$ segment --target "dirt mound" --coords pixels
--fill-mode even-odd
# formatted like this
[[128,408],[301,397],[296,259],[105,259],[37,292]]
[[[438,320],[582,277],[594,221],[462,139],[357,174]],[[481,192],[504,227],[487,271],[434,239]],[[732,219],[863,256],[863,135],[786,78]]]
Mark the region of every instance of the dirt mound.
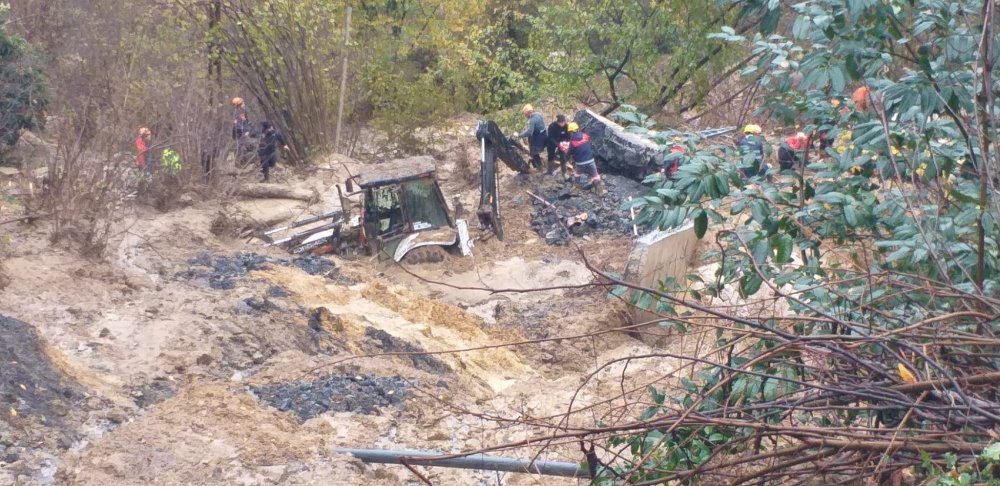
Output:
[[[533,208],[531,215],[531,228],[550,245],[567,245],[571,236],[580,236],[590,233],[629,236],[633,234],[633,221],[629,211],[621,208],[629,199],[642,196],[648,189],[639,183],[625,177],[614,175],[602,176],[607,193],[601,197],[591,190],[583,190],[573,181],[567,182],[552,178],[543,178],[534,185],[532,193],[546,200],[548,205],[531,197]],[[567,220],[576,217],[584,220],[567,229]],[[638,228],[639,232],[643,233],[643,228]]]
[[391,406],[400,407],[408,394],[410,384],[402,377],[352,376],[331,375],[311,382],[304,381],[252,387],[251,390],[261,399],[281,411],[292,411],[303,421],[327,412],[349,412],[365,414],[375,413],[379,408]]

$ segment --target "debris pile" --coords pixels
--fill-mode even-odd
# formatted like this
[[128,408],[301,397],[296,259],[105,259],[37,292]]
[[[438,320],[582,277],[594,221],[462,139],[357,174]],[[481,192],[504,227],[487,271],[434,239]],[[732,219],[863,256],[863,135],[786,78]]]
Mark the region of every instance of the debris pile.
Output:
[[384,407],[401,405],[409,393],[409,383],[401,377],[351,376],[330,375],[312,382],[297,382],[251,387],[252,392],[259,398],[281,411],[292,411],[303,421],[327,412],[350,412],[364,414],[371,414]]
[[648,190],[639,183],[625,177],[614,175],[601,175],[607,193],[600,197],[594,191],[581,189],[573,182],[565,182],[552,178],[546,178],[530,192],[548,202],[546,204],[532,197],[533,210],[531,216],[531,225],[535,232],[551,245],[567,245],[571,236],[581,236],[591,232],[614,235],[634,235],[636,230],[641,234],[643,229],[633,227],[633,219],[628,209],[621,208],[629,199],[643,195]]
[[225,255],[213,255],[205,251],[187,262],[194,266],[211,268],[207,271],[192,269],[179,273],[178,276],[191,280],[205,279],[211,288],[219,290],[235,289],[237,279],[245,276],[251,271],[264,269],[271,265],[288,266],[294,266],[311,275],[324,275],[329,279],[340,281],[350,284],[349,279],[341,275],[335,264],[329,259],[319,256],[301,256],[293,258],[276,258],[249,252],[241,252],[231,256]]
[[365,332],[366,336],[376,343],[368,352],[393,353],[406,353],[400,357],[405,357],[414,368],[437,374],[448,373],[453,370],[434,356],[426,354],[423,348],[391,335],[382,330],[368,327]]

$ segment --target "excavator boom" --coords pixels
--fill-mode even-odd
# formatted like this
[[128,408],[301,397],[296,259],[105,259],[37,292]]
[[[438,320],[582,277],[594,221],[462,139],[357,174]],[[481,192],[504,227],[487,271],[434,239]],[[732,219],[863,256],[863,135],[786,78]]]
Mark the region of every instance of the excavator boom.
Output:
[[488,120],[478,122],[476,133],[481,145],[480,171],[481,179],[481,198],[477,213],[481,227],[490,229],[503,241],[504,234],[500,213],[499,189],[497,163],[498,159],[513,170],[519,173],[528,173],[531,169],[522,154],[526,150],[519,143],[506,137],[494,121]]

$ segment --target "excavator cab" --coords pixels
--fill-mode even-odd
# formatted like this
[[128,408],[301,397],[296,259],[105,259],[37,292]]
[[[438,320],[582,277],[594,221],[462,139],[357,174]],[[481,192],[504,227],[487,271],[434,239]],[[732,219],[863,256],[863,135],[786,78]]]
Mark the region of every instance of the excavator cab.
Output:
[[464,220],[453,220],[435,174],[433,162],[424,158],[409,158],[367,167],[354,179],[362,194],[362,240],[366,245],[369,253],[399,261],[405,258],[416,263],[440,261],[444,258],[445,250],[456,246],[463,255],[470,253],[470,246],[467,226]]

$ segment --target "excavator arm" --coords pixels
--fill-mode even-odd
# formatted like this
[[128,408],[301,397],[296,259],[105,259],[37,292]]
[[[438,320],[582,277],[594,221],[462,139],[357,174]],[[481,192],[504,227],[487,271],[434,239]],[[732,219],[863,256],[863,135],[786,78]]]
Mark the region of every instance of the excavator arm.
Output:
[[518,142],[505,136],[495,122],[491,120],[478,122],[476,134],[481,146],[480,172],[481,178],[481,198],[477,213],[481,227],[491,229],[501,241],[504,236],[500,212],[499,191],[497,161],[499,159],[510,168],[519,173],[528,173],[530,168],[522,153],[527,151]]

